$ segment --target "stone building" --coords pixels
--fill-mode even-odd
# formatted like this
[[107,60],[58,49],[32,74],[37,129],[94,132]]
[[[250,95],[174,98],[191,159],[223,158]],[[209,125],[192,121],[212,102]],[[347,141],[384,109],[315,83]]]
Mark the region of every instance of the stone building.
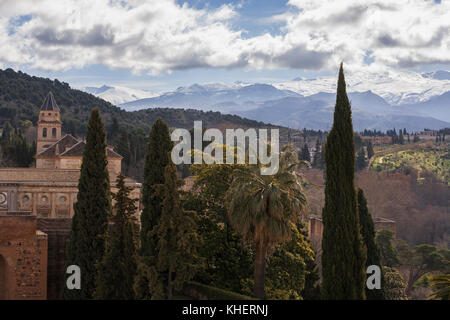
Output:
[[[70,231],[71,219],[74,213],[73,206],[77,199],[78,185],[83,152],[85,145],[85,141],[79,141],[70,135],[62,135],[61,131],[62,125],[59,109],[51,91],[45,99],[40,111],[37,132],[36,168],[0,168],[0,284],[0,298],[8,298],[35,299],[40,298],[58,299],[63,285],[65,244]],[[19,274],[12,272],[19,268],[19,255],[14,255],[13,251],[18,254],[19,248],[15,251],[10,248],[18,247],[18,242],[28,247],[22,251],[33,252],[40,252],[33,255],[40,258],[29,258],[26,263],[40,266],[40,281],[33,284],[41,290],[20,291],[13,284],[18,283],[22,274],[28,275],[25,271]],[[121,171],[121,163],[122,157],[109,146],[106,151],[108,158],[108,168],[111,184],[111,191],[116,192],[115,181],[117,176]],[[141,184],[127,177],[124,184],[133,188],[130,196],[139,203],[141,192]],[[11,223],[16,227],[11,229]],[[8,279],[4,283],[1,279]]]

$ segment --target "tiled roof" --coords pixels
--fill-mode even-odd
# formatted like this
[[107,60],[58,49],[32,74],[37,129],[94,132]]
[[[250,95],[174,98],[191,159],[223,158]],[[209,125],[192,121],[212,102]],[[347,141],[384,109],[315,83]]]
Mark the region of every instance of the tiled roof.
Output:
[[[76,144],[71,147],[71,148],[60,154],[61,157],[67,156],[76,157],[81,157],[83,154],[86,143],[83,141],[81,141]],[[111,149],[107,147],[107,157],[110,158],[121,158],[123,157]]]
[[73,137],[72,135],[68,134],[67,134],[59,140],[46,149],[37,154],[37,157],[55,157],[64,152],[67,148],[71,148],[78,143],[78,140]]
[[123,158],[123,157],[112,149],[108,148],[107,149],[107,157],[110,158]]
[[50,111],[58,111],[60,110],[56,103],[55,99],[51,91],[47,94],[47,95],[41,107],[41,110]]
[[61,156],[80,156],[80,158],[83,154],[85,143],[84,141],[80,141],[78,142],[67,150],[66,150],[59,155]]

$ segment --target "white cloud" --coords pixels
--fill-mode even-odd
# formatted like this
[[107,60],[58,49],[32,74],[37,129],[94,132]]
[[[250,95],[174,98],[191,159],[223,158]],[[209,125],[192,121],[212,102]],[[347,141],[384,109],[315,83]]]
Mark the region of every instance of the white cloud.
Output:
[[[26,64],[30,67],[56,71],[82,67],[91,64],[102,64],[112,68],[124,68],[139,72],[158,73],[200,67],[212,68],[217,67],[232,68],[236,67],[260,69],[287,68],[318,70],[334,70],[342,59],[349,68],[359,69],[364,67],[364,59],[370,49],[373,60],[370,70],[400,67],[410,67],[424,64],[450,63],[450,5],[448,1],[437,4],[430,0],[365,1],[289,0],[290,7],[298,9],[272,17],[278,22],[284,22],[283,34],[275,36],[268,34],[247,38],[243,37],[244,30],[237,30],[232,27],[232,22],[240,17],[232,5],[224,5],[217,9],[195,9],[185,4],[177,5],[174,0],[130,0],[126,1],[112,0],[43,0],[39,1],[27,0],[16,1],[0,0],[0,39],[2,46],[0,53],[0,64]],[[11,24],[25,14],[32,18],[20,25]]]
[[[413,0],[377,1],[373,0],[357,1],[344,0],[336,1],[327,0],[317,1],[290,0],[290,4],[302,10],[298,15],[287,20],[287,37],[296,37],[300,41],[306,41],[311,47],[319,50],[324,47],[331,49],[335,60],[343,60],[351,64],[363,65],[364,56],[368,50],[373,51],[372,55],[375,64],[394,67],[409,67],[417,65],[433,63],[450,63],[450,5],[448,1],[438,4],[433,1]],[[296,34],[303,33],[302,37]]]

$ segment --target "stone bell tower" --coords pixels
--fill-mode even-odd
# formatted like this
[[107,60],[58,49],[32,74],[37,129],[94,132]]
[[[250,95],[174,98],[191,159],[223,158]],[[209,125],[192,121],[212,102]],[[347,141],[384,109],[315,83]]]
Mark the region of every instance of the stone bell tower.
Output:
[[55,142],[61,139],[61,131],[62,123],[60,119],[60,110],[56,103],[55,99],[52,93],[53,92],[49,92],[46,97],[41,107],[39,115],[37,135],[37,155],[43,150],[47,148]]

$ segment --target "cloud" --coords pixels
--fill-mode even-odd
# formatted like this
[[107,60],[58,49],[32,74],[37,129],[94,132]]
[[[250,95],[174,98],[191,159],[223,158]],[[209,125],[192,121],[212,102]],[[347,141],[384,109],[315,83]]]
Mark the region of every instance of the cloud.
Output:
[[438,4],[430,0],[364,1],[290,0],[287,11],[267,19],[268,23],[275,21],[281,25],[281,34],[273,35],[266,33],[252,37],[245,37],[246,30],[236,28],[234,22],[240,19],[239,6],[225,5],[215,9],[208,8],[196,9],[186,4],[179,5],[173,0],[95,0],[40,0],[0,1],[0,39],[2,46],[0,53],[0,64],[25,64],[32,68],[59,71],[94,64],[154,74],[196,68],[242,68],[259,69],[286,68],[316,70],[334,70],[341,60],[353,69],[366,66],[367,52],[371,52],[371,68],[383,67],[402,68],[439,63],[449,63],[450,35],[450,5],[448,1]]
[[326,46],[333,52],[334,61],[343,60],[353,65],[364,65],[365,52],[370,51],[374,63],[384,67],[399,68],[406,68],[412,66],[450,62],[450,5],[448,1],[438,4],[430,0],[406,0],[384,1],[375,0],[359,1],[342,0],[338,1],[324,0],[290,0],[289,4],[296,7],[301,11],[298,15],[287,20],[286,29],[287,37],[302,33],[309,48],[319,50]]

